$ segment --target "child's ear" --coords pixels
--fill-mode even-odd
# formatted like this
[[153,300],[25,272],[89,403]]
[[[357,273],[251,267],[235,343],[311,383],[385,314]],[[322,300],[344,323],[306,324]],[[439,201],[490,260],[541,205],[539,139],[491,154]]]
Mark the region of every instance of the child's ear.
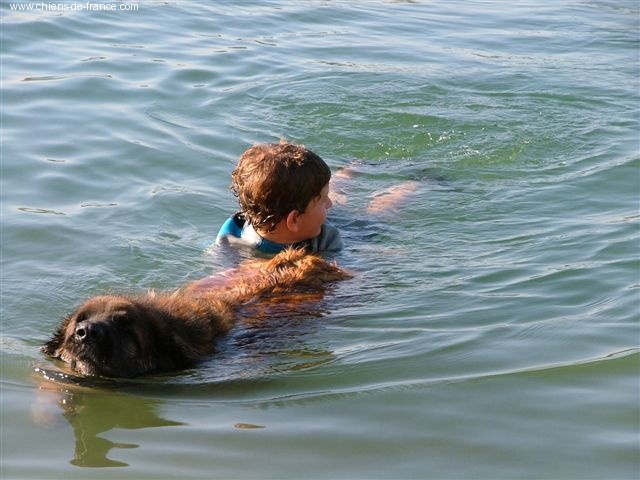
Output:
[[293,210],[287,215],[286,220],[286,224],[288,229],[293,232],[297,232],[299,228],[299,220],[300,214],[297,210]]

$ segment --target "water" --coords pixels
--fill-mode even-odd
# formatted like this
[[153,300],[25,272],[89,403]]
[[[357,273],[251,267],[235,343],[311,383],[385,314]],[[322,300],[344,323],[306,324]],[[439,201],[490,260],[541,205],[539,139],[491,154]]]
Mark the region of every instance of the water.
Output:
[[[639,477],[639,187],[639,10],[637,1],[463,2],[459,1],[269,2],[138,2],[138,11],[17,12],[2,0],[2,117],[1,478],[12,478],[577,478],[631,479]],[[62,317],[87,296],[106,291],[169,289],[229,266],[230,261],[206,250],[221,224],[237,205],[226,187],[237,157],[251,144],[285,138],[308,145],[333,167],[356,166],[348,205],[334,208],[333,222],[340,227],[348,247],[335,259],[357,275],[324,298],[325,316],[293,315],[255,327],[242,326],[220,342],[220,351],[210,362],[188,371],[125,382],[94,382],[80,387],[47,381],[36,369],[56,368],[38,350]],[[420,185],[397,212],[368,216],[366,203],[377,192],[408,180]]]

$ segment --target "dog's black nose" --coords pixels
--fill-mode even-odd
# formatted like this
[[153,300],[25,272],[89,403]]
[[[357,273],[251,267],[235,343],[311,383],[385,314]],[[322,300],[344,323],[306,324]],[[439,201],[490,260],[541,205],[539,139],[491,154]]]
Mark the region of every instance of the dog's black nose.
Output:
[[92,323],[84,322],[77,325],[75,331],[75,336],[77,340],[84,341],[88,341],[93,338],[99,338],[100,334],[101,326],[96,323]]

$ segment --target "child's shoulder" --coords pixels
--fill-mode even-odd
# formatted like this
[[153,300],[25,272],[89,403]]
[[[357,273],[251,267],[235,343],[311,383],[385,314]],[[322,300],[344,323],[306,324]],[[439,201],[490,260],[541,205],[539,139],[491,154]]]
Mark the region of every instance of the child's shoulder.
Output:
[[242,230],[246,222],[246,220],[241,211],[230,216],[223,224],[220,229],[218,233],[218,239],[227,236],[231,235],[238,238],[241,236]]
[[[248,222],[241,211],[230,216],[221,226],[215,241],[215,245],[227,245],[248,247],[254,249],[267,253],[276,253],[290,246],[290,244],[279,244],[266,240],[259,236]],[[312,239],[300,243],[298,246],[306,246],[312,252],[335,252],[343,249],[343,242],[339,230],[329,223],[323,223],[320,234]]]
[[338,229],[329,223],[323,223],[320,234],[309,241],[312,252],[335,252],[343,249],[344,245],[343,244],[342,238]]

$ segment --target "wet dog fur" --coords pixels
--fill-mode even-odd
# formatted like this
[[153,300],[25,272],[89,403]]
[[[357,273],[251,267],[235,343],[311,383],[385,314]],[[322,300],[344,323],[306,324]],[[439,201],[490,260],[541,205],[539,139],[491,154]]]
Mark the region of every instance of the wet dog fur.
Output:
[[134,377],[147,373],[183,369],[204,360],[214,352],[215,339],[232,328],[243,305],[261,298],[281,294],[285,296],[294,292],[321,292],[328,283],[348,278],[349,274],[334,264],[300,250],[286,250],[270,260],[249,261],[241,265],[227,285],[212,288],[207,280],[196,281],[177,291],[170,293],[150,293],[135,296],[121,295],[103,295],[90,298],[65,319],[42,349],[46,355],[62,360],[74,371],[83,375],[96,375],[112,377]]

